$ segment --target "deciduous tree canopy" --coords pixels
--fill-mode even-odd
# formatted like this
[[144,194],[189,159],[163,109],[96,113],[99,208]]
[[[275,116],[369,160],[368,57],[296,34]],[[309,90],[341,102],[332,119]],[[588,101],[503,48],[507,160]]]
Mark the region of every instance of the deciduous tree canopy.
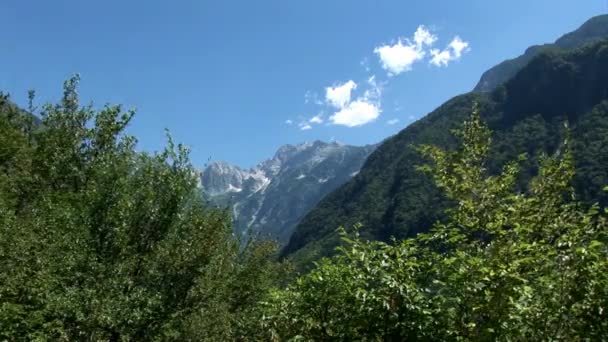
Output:
[[232,235],[231,221],[227,213],[204,206],[185,147],[174,144],[170,138],[167,149],[157,154],[135,152],[135,139],[123,132],[135,113],[123,111],[120,106],[106,106],[97,112],[92,106],[81,107],[78,102],[77,88],[78,76],[65,82],[63,98],[59,104],[45,106],[41,111],[42,123],[37,128],[32,125],[32,116],[17,109],[2,96],[0,127],[0,340],[139,340],[232,339],[243,335],[258,316],[255,305],[277,273],[270,258],[274,248],[270,243],[252,243],[242,248]]

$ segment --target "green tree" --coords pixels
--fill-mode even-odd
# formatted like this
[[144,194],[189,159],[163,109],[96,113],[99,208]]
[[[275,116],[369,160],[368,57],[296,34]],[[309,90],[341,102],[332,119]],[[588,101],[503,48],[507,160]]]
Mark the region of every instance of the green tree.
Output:
[[541,156],[537,175],[525,190],[517,190],[519,164],[526,156],[509,163],[497,174],[490,174],[486,166],[491,144],[491,133],[475,111],[455,134],[460,142],[458,149],[446,150],[433,146],[422,146],[417,149],[432,162],[418,168],[429,175],[452,203],[445,220],[435,224],[429,232],[407,240],[390,244],[366,241],[355,234],[353,239],[342,231],[343,245],[336,256],[319,261],[313,270],[285,289],[276,292],[266,304],[266,314],[263,326],[274,340],[298,337],[308,340],[499,340],[601,340],[608,335],[608,320],[604,318],[608,304],[608,226],[605,212],[596,205],[589,207],[577,201],[570,183],[574,175],[574,164],[568,137],[554,156]]
[[188,149],[169,140],[168,147],[160,153],[152,154],[136,152],[136,139],[123,133],[135,113],[108,105],[97,112],[92,106],[79,106],[76,76],[65,82],[63,99],[57,104],[44,106],[41,111],[42,121],[37,130],[26,124],[30,115],[7,105],[0,116],[0,315],[0,340],[62,340],[117,341],[140,340],[232,339],[245,334],[250,320],[257,319],[255,305],[273,281],[275,264],[270,262],[274,247],[267,243],[253,242],[243,249],[232,235],[231,221],[228,212],[206,208],[196,184],[196,174],[188,159]]

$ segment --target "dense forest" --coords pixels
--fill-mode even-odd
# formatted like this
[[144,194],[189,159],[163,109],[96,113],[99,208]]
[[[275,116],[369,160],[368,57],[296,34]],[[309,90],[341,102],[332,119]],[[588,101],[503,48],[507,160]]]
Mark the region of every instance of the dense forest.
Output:
[[358,175],[323,200],[303,219],[281,255],[292,257],[299,267],[305,268],[320,257],[332,254],[340,239],[335,227],[362,223],[361,236],[388,242],[393,237],[403,239],[428,230],[436,221],[444,218],[445,209],[452,203],[435,184],[416,169],[423,160],[413,146],[424,144],[431,144],[453,149],[457,141],[450,134],[450,130],[458,128],[470,111],[473,103],[479,103],[480,114],[495,133],[497,138],[489,153],[488,167],[491,173],[497,173],[505,162],[515,159],[522,153],[527,153],[531,158],[522,164],[522,170],[517,182],[518,189],[524,190],[531,177],[537,173],[537,155],[554,151],[563,139],[563,122],[571,124],[572,149],[576,173],[573,182],[578,198],[589,204],[597,202],[603,205],[608,204],[608,195],[600,190],[608,182],[608,41],[604,40],[573,50],[549,50],[542,52],[512,78],[491,92],[473,92],[455,97],[425,117],[384,142],[368,159]]
[[[520,155],[496,167],[496,147],[502,138],[487,127],[479,114],[487,111],[487,102],[469,108],[464,123],[453,134],[453,148],[445,149],[436,145],[419,145],[412,149],[419,155],[417,170],[440,190],[447,206],[440,220],[430,225],[427,233],[389,243],[364,239],[361,225],[339,230],[342,243],[333,257],[319,260],[309,273],[295,278],[289,263],[276,261],[276,249],[272,242],[251,240],[244,246],[234,238],[228,212],[204,206],[187,150],[169,137],[166,150],[153,154],[135,152],[136,139],[123,132],[134,114],[112,105],[96,111],[92,106],[79,106],[76,76],[65,83],[62,101],[26,112],[12,105],[6,95],[0,104],[0,339],[4,340],[105,341],[294,340],[600,340],[608,335],[608,229],[607,212],[598,204],[590,204],[576,190],[576,130],[564,126],[561,140],[550,154]],[[601,44],[573,54],[578,57],[607,50]],[[608,190],[594,189],[589,184],[589,194]],[[539,69],[551,58],[539,59]],[[40,113],[42,121],[35,120],[31,113]]]

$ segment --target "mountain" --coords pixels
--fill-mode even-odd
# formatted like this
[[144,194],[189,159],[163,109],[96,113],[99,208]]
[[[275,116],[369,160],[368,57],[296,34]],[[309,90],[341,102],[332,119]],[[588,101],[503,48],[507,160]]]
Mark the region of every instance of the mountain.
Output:
[[344,145],[336,142],[328,143],[317,141],[294,145],[286,145],[279,148],[274,157],[261,163],[250,170],[245,170],[224,162],[212,162],[201,173],[201,185],[205,196],[213,205],[231,208],[235,224],[237,234],[258,233],[278,240],[280,244],[285,244],[302,217],[327,194],[346,182],[358,172],[365,160],[375,147],[371,145],[360,147]]
[[474,89],[476,91],[488,92],[493,90],[498,86],[511,78],[534,58],[544,51],[554,49],[571,49],[608,37],[608,15],[600,15],[592,18],[586,22],[578,29],[561,37],[551,44],[536,45],[528,48],[523,55],[513,59],[507,60],[499,64],[485,72]]
[[[491,92],[473,92],[453,98],[422,119],[409,126],[396,135],[388,139],[371,154],[357,176],[327,196],[303,218],[282,253],[283,257],[291,256],[298,266],[308,265],[319,257],[332,254],[339,240],[336,231],[337,226],[349,227],[358,222],[364,224],[360,232],[363,237],[387,241],[392,237],[399,239],[412,236],[427,229],[442,216],[448,202],[428,178],[415,169],[424,162],[412,146],[423,144],[432,144],[447,148],[454,147],[455,141],[450,131],[459,126],[470,113],[474,103],[479,104],[482,117],[494,132],[494,142],[488,167],[490,171],[497,172],[506,161],[516,159],[519,154],[528,153],[528,161],[523,163],[520,184],[525,184],[536,171],[534,166],[540,152],[554,152],[564,138],[563,125],[565,121],[570,123],[571,144],[577,170],[574,185],[580,198],[590,203],[597,201],[608,205],[608,194],[600,189],[608,183],[608,39],[573,50],[547,50],[540,53],[510,79]],[[576,37],[579,33],[573,33],[564,37]]]

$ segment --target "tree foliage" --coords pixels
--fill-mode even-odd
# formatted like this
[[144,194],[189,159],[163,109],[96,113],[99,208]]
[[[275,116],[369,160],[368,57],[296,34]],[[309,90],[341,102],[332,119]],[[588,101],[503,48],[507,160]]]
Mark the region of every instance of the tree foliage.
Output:
[[354,235],[341,230],[343,245],[334,257],[322,259],[312,271],[284,290],[276,291],[268,302],[264,325],[274,340],[460,340],[520,341],[525,340],[601,340],[608,335],[608,321],[605,316],[608,308],[608,227],[606,211],[595,205],[589,206],[577,201],[572,185],[574,166],[569,137],[552,156],[543,155],[539,159],[538,172],[525,190],[518,190],[517,179],[525,155],[505,165],[499,174],[488,173],[487,162],[491,147],[491,134],[476,110],[455,135],[460,143],[453,151],[425,144],[417,149],[432,162],[418,168],[428,174],[453,204],[446,212],[446,219],[436,223],[428,233],[393,244],[362,239],[358,234],[360,227],[355,227]]
[[[602,173],[595,173],[603,159],[577,167],[597,176],[582,184],[576,177],[576,153],[592,154],[603,152],[602,135],[592,134],[584,141],[574,139],[568,127],[551,155],[521,154],[511,161],[506,160],[516,149],[507,151],[500,132],[497,144],[480,114],[489,104],[480,104],[452,137],[442,137],[443,144],[416,146],[421,164],[416,169],[439,191],[447,209],[421,235],[401,240],[369,240],[373,235],[357,224],[351,233],[341,228],[338,233],[343,243],[333,257],[320,259],[309,273],[283,285],[285,266],[273,261],[274,243],[251,239],[244,246],[233,237],[229,213],[205,207],[186,148],[169,140],[167,149],[155,154],[136,152],[136,140],[124,132],[134,114],[109,105],[100,110],[78,104],[78,76],[66,81],[62,101],[41,108],[42,121],[12,105],[6,96],[0,96],[0,340],[166,341],[231,340],[362,340],[495,341],[560,340],[566,341],[603,340],[608,334],[608,212],[599,205],[579,200],[581,186],[605,185]],[[543,116],[532,117],[510,135],[516,144],[532,131],[543,133],[546,127],[537,124]],[[602,127],[606,104],[602,101],[578,127]],[[451,121],[435,117],[444,127]],[[402,214],[395,206],[395,218]]]
[[205,208],[196,185],[195,173],[188,159],[188,149],[169,140],[168,147],[158,154],[137,153],[135,139],[123,132],[135,113],[108,105],[97,111],[91,106],[80,106],[77,92],[78,76],[66,80],[62,101],[41,108],[42,121],[38,127],[31,124],[33,116],[17,109],[2,96],[0,127],[0,340],[86,340],[90,341],[165,340],[223,340],[245,335],[259,315],[255,305],[273,283],[278,267],[270,260],[275,246],[265,242],[253,242],[244,248],[233,238],[230,218],[226,212]]

